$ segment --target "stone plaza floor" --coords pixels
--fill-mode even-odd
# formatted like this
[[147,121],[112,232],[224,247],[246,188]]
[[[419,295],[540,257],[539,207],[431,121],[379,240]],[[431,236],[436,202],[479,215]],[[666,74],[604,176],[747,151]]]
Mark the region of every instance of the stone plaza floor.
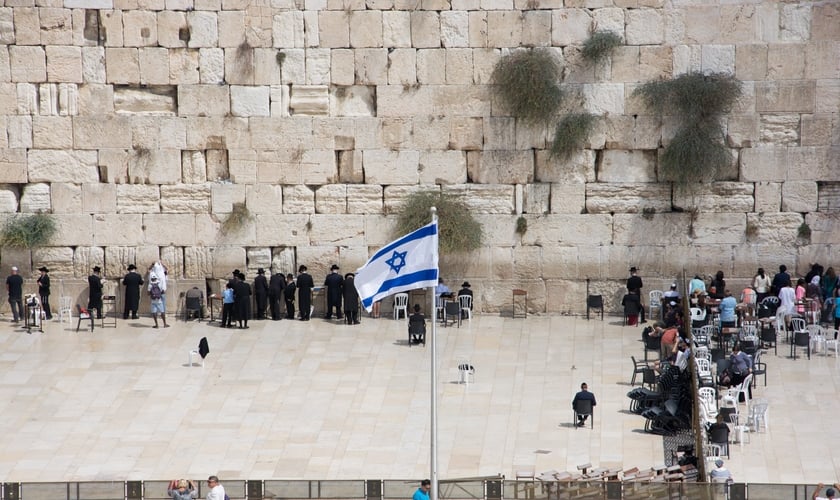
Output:
[[[430,345],[408,347],[406,321],[364,319],[355,327],[316,318],[311,321],[252,321],[248,330],[218,328],[217,324],[171,321],[172,328],[153,329],[151,318],[119,322],[117,327],[75,332],[75,323],[46,322],[44,333],[26,331],[8,322],[8,315],[0,326],[0,396],[4,417],[0,423],[0,481],[158,480],[179,477],[205,478],[212,473],[228,479],[405,479],[429,477]],[[522,320],[484,313],[457,327],[438,328],[438,467],[440,480],[502,474],[511,479],[517,471],[575,470],[576,465],[588,462],[601,467],[644,468],[664,463],[662,437],[643,433],[644,419],[628,411],[632,355],[643,357],[639,327],[622,327],[620,318],[608,317],[603,321],[564,316],[530,316]],[[838,363],[834,356],[788,359],[789,347],[782,342],[777,356],[767,353],[767,388],[761,379],[754,395],[770,401],[770,432],[754,434],[745,446],[733,445],[728,465],[738,482],[835,483],[840,465]],[[598,398],[593,429],[572,427],[571,399],[581,382],[586,382]],[[204,367],[187,365],[188,353],[206,335],[211,351]],[[459,384],[455,361],[466,355],[476,370],[474,384]]]

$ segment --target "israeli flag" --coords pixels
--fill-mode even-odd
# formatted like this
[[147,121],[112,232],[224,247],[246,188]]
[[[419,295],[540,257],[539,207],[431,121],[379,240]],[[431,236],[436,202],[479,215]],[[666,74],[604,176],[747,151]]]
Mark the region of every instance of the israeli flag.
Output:
[[370,313],[374,302],[393,294],[419,288],[436,286],[438,281],[438,229],[437,220],[387,245],[374,254],[365,265],[356,271],[355,284],[364,308]]

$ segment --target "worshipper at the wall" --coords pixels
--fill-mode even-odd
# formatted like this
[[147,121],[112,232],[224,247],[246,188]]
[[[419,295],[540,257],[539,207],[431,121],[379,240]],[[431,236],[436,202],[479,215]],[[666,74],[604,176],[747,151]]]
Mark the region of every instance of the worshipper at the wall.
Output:
[[131,313],[131,319],[138,319],[138,313],[140,298],[140,288],[144,283],[143,276],[136,272],[136,265],[130,264],[127,268],[128,273],[124,275],[122,283],[125,287],[124,310],[123,319],[128,319]]
[[333,264],[330,269],[330,273],[326,277],[324,283],[326,290],[326,301],[327,309],[325,312],[325,319],[331,319],[334,310],[337,319],[342,319],[342,288],[344,280],[339,272],[339,265]]

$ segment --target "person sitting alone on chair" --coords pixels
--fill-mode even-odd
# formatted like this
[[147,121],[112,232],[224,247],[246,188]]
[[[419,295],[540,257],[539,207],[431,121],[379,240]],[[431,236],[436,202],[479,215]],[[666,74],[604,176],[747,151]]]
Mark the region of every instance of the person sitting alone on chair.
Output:
[[[581,383],[581,390],[577,392],[572,402],[573,409],[575,409],[575,403],[578,401],[582,401],[586,400],[591,402],[592,407],[596,406],[596,399],[593,393],[588,391],[588,385],[585,383]],[[584,426],[585,422],[589,415],[581,414],[577,414],[578,421],[576,425],[580,427]]]
[[747,376],[751,373],[752,363],[752,358],[741,350],[740,344],[736,343],[733,347],[730,356],[730,370],[732,375],[730,385],[731,387],[740,385]]
[[426,332],[426,328],[425,323],[426,319],[424,314],[422,314],[420,304],[415,304],[413,308],[414,312],[409,318],[409,332],[411,336],[410,341],[413,343],[421,343]]
[[624,314],[626,317],[626,325],[633,326],[637,324],[640,313],[644,310],[641,304],[641,300],[637,289],[634,289],[627,292],[622,299],[621,304],[624,308]]

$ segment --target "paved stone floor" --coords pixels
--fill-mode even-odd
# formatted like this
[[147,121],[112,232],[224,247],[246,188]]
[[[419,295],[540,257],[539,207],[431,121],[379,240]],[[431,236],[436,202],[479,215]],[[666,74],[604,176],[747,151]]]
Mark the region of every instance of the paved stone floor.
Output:
[[[421,478],[429,475],[429,387],[430,347],[407,347],[405,321],[364,319],[361,325],[351,326],[325,321],[253,321],[249,330],[232,330],[202,323],[178,321],[169,329],[153,329],[149,317],[89,333],[55,321],[46,323],[45,332],[28,334],[5,320],[0,326],[0,395],[4,415],[0,423],[0,481],[38,481],[202,478],[214,472],[227,479],[295,479]],[[617,317],[603,321],[561,316],[530,316],[524,320],[482,314],[458,327],[438,328],[439,477],[443,479],[503,474],[510,478],[519,470],[574,470],[577,464],[590,462],[597,466],[644,467],[663,463],[662,438],[642,432],[644,420],[627,411],[631,355],[642,356],[639,327],[621,327]],[[768,354],[768,386],[759,385],[755,395],[770,400],[771,433],[755,434],[742,450],[734,445],[729,465],[737,480],[753,482],[835,482],[840,465],[838,362],[832,357],[789,360],[787,344],[781,344],[778,357]],[[572,428],[570,399],[584,380],[598,397],[594,430]],[[204,368],[187,366],[187,352],[207,335],[211,351]],[[475,381],[467,387],[457,383],[456,358],[467,355],[476,368]]]

